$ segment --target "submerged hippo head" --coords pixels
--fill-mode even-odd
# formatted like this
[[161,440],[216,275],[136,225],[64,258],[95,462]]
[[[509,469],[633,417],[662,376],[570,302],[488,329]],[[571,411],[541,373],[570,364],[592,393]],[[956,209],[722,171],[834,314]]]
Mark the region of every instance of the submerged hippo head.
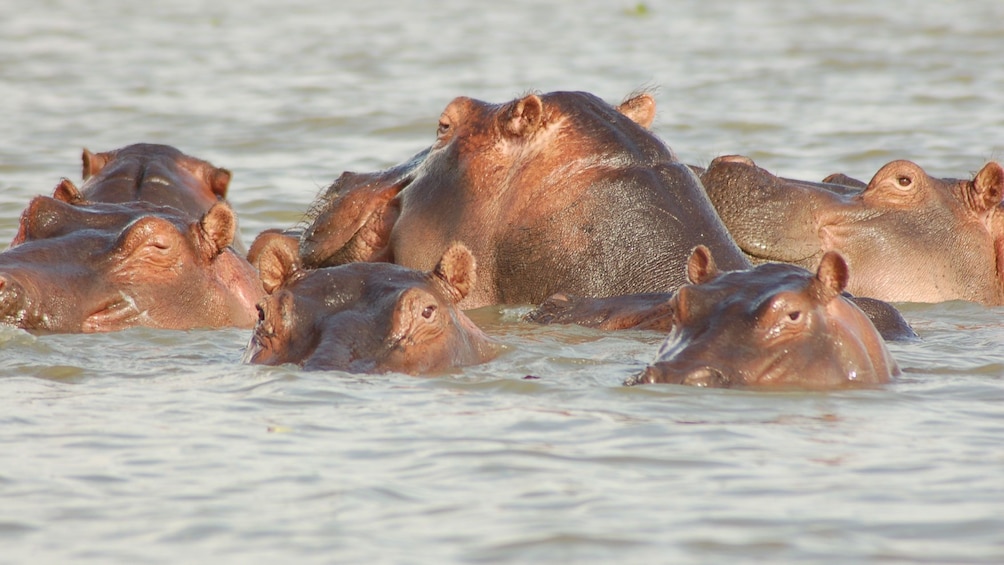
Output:
[[884,383],[899,372],[882,339],[864,313],[841,294],[848,277],[847,267],[838,253],[829,252],[825,254],[815,275],[794,265],[766,264],[747,271],[719,272],[708,249],[697,247],[688,262],[688,277],[693,284],[682,287],[671,302],[674,313],[674,328],[658,353],[656,362],[624,384],[670,383],[709,387],[778,386],[827,388]]
[[254,320],[254,305],[263,292],[251,265],[229,248],[235,230],[235,216],[227,204],[219,202],[194,223],[175,208],[141,203],[72,205],[49,197],[36,197],[23,213],[14,246],[0,254],[0,322],[31,330],[58,332],[94,332],[118,330],[137,325],[174,329],[229,326],[252,327]]
[[[200,159],[186,155],[172,146],[141,143],[106,152],[93,153],[85,148],[82,155],[82,177],[85,181],[76,197],[91,201],[119,203],[140,200],[159,205],[172,206],[184,212],[194,219],[200,217],[219,201],[225,199],[231,177],[230,171],[220,168]],[[58,187],[56,198],[61,198]]]
[[357,261],[389,261],[417,269],[430,270],[452,241],[464,241],[479,260],[479,282],[462,304],[466,309],[494,303],[535,303],[556,292],[595,296],[671,290],[683,282],[681,268],[691,248],[700,243],[710,246],[729,269],[749,266],[717,217],[696,176],[647,128],[654,117],[655,103],[649,94],[640,94],[615,107],[584,92],[555,92],[542,95],[532,94],[504,104],[492,104],[463,97],[452,100],[440,117],[435,144],[407,163],[380,173],[342,175],[314,207],[314,218],[302,235],[300,250],[305,266],[322,267]]
[[297,253],[297,240],[280,234],[266,232],[253,244],[250,255],[259,268],[263,284],[269,294],[258,306],[259,320],[244,356],[246,362],[273,365],[293,363],[311,370],[341,370],[351,372],[401,372],[415,374],[442,371],[451,367],[476,364],[487,360],[495,354],[495,344],[456,307],[475,283],[475,261],[469,250],[460,243],[450,247],[431,272],[422,272],[386,263],[354,263],[342,266],[307,270],[302,268]]
[[971,180],[935,179],[911,161],[894,161],[881,168],[864,188],[842,175],[828,176],[829,183],[815,183],[778,178],[744,158],[733,156],[715,159],[701,177],[712,201],[741,248],[755,260],[784,261],[814,269],[826,251],[839,251],[853,272],[847,288],[852,294],[890,301],[936,302],[959,299],[991,305],[1004,304],[1004,169],[994,161],[987,164]]

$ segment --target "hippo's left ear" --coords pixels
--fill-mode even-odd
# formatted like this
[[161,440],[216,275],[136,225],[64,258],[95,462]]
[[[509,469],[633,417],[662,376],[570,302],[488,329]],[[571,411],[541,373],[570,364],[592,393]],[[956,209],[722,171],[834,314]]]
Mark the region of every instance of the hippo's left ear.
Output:
[[656,103],[653,97],[647,93],[643,93],[632,97],[617,106],[617,110],[624,115],[644,128],[649,129],[654,120],[656,113]]
[[444,254],[434,269],[432,274],[444,282],[446,287],[456,302],[463,300],[473,288],[476,281],[476,261],[470,250],[461,243],[454,243]]
[[978,208],[977,212],[984,212],[992,209],[1001,204],[1004,194],[1004,170],[999,163],[991,161],[984,166],[975,176],[971,185],[975,196],[974,200]]
[[69,179],[63,178],[54,190],[52,198],[72,205],[77,205],[85,203],[86,201],[77,187]]
[[819,298],[825,302],[842,293],[846,287],[849,279],[849,270],[845,260],[840,254],[834,251],[828,251],[823,256],[817,269],[815,280]]
[[539,96],[531,94],[509,105],[508,109],[502,115],[502,126],[504,131],[513,136],[524,137],[534,133],[540,126],[543,120],[543,103]]
[[228,246],[232,244],[235,235],[237,222],[236,217],[230,206],[223,202],[219,202],[207,211],[199,221],[199,228],[203,241],[207,243],[210,249],[209,256],[214,257],[218,255]]
[[693,250],[687,264],[687,277],[691,284],[701,284],[710,280],[719,275],[720,273],[709,248],[703,245],[698,245]]
[[92,176],[98,174],[107,164],[113,156],[114,152],[96,153],[92,153],[85,147],[82,152],[82,177],[85,181]]
[[302,265],[298,252],[299,239],[275,230],[269,230],[261,233],[254,241],[248,253],[248,260],[259,272],[260,279],[266,293],[271,294],[286,280],[301,269]]

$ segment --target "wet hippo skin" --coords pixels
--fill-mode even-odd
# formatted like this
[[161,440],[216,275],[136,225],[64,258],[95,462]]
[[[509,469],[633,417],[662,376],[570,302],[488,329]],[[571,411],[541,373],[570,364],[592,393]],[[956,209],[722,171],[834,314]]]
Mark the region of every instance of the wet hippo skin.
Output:
[[553,92],[496,104],[460,97],[451,102],[441,115],[434,145],[399,166],[376,173],[344,173],[313,206],[313,219],[303,232],[299,251],[306,267],[321,267],[359,261],[386,261],[421,270],[431,269],[451,242],[463,242],[476,257],[479,267],[478,283],[460,305],[465,309],[500,303],[538,303],[558,291],[590,297],[672,290],[685,282],[681,272],[691,248],[700,243],[712,249],[725,269],[746,268],[749,264],[716,215],[696,175],[647,129],[655,115],[655,102],[649,94],[636,95],[616,107],[584,92]]

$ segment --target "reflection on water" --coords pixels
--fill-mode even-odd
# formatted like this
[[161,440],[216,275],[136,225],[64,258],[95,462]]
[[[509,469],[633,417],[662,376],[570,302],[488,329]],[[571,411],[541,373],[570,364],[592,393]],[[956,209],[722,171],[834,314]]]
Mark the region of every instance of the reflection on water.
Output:
[[[1002,309],[951,303],[903,306],[924,341],[891,345],[904,376],[886,388],[829,393],[713,391],[666,386],[622,388],[618,383],[650,362],[662,336],[645,332],[609,334],[578,328],[538,328],[519,324],[520,307],[478,310],[473,317],[506,344],[505,353],[489,364],[431,378],[304,373],[288,367],[249,367],[238,363],[249,332],[238,330],[167,332],[140,328],[107,335],[36,336],[0,328],[0,538],[10,562],[316,561],[321,562],[584,562],[871,561],[1000,562],[1004,413]],[[654,129],[688,163],[705,164],[720,153],[743,153],[783,175],[816,180],[838,170],[865,180],[889,159],[910,157],[936,176],[965,177],[1002,152],[1004,68],[999,62],[1004,4],[989,0],[949,3],[617,2],[510,2],[473,9],[466,2],[329,4],[306,1],[279,7],[259,2],[176,3],[160,6],[103,0],[84,4],[56,0],[22,5],[0,21],[0,96],[5,101],[0,153],[0,240],[9,241],[28,198],[51,190],[62,176],[79,180],[81,147],[104,151],[139,141],[167,143],[235,172],[230,195],[247,242],[264,228],[295,225],[313,198],[343,170],[374,170],[402,161],[430,143],[441,108],[459,94],[501,103],[530,90],[587,89],[614,103],[639,88],[654,88],[660,111]]]

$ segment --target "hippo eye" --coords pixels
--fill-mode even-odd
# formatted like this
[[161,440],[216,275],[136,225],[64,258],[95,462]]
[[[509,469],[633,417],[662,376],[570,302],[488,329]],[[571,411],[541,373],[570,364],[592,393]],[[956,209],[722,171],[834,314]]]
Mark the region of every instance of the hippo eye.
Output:
[[427,319],[431,319],[435,313],[437,309],[435,305],[427,305],[423,310],[421,314],[423,318]]
[[802,316],[802,312],[800,311],[793,311],[788,313],[788,319],[792,322],[798,322],[801,320]]
[[263,307],[260,305],[256,305],[257,312],[258,314],[258,318],[259,322],[264,322],[265,318],[265,313]]
[[913,181],[912,178],[906,175],[901,175],[896,178],[898,185],[902,188],[907,188],[912,185]]
[[441,120],[438,125],[437,134],[439,136],[443,136],[447,134],[450,130],[451,126],[448,122]]

